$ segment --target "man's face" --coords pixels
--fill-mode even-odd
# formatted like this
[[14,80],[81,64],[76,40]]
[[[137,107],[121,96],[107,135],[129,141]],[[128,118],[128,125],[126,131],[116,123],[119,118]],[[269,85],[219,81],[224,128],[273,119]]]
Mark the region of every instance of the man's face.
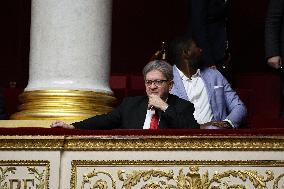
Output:
[[160,71],[156,70],[152,70],[146,74],[145,81],[146,92],[148,96],[152,94],[157,95],[161,98],[164,99],[166,99],[170,90],[172,87],[172,81],[168,81],[165,77]]
[[188,51],[189,57],[189,63],[192,68],[197,69],[200,67],[202,52],[202,50],[198,47],[197,46],[195,42],[193,40]]

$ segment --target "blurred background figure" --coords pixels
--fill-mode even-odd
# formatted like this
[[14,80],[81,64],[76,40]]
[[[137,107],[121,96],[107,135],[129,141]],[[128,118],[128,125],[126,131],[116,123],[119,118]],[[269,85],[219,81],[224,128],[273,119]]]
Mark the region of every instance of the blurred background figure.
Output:
[[202,60],[205,66],[211,66],[215,67],[228,79],[229,75],[229,71],[228,64],[230,60],[229,45],[227,35],[227,31],[228,11],[230,3],[230,0],[189,0],[189,6],[190,22],[188,30],[189,35],[196,40],[197,45],[203,50],[203,56]]
[[[268,7],[267,16],[265,22],[265,55],[267,60],[267,64],[273,68],[278,69],[281,75],[282,93],[282,98],[283,100],[284,92],[284,74],[282,66],[282,60],[284,56],[284,19],[283,21],[284,15],[284,0],[270,0],[269,6]],[[282,117],[283,115],[283,105],[282,103]]]

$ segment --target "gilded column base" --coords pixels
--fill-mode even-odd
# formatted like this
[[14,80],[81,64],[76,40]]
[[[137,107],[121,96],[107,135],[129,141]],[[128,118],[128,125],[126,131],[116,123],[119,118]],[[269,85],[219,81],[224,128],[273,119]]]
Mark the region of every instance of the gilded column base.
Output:
[[20,102],[22,103],[18,109],[20,111],[12,115],[10,119],[17,120],[80,120],[88,118],[97,115],[105,113],[110,112],[115,104],[116,98],[111,94],[106,93],[89,91],[69,90],[37,90],[33,91],[27,91],[23,92],[20,96]]

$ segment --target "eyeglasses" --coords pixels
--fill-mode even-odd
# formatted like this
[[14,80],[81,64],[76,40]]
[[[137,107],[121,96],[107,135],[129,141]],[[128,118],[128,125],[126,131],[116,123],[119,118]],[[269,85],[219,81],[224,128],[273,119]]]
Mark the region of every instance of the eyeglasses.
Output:
[[163,83],[169,81],[167,80],[145,80],[145,85],[149,87],[150,86],[153,84],[158,87],[162,86]]

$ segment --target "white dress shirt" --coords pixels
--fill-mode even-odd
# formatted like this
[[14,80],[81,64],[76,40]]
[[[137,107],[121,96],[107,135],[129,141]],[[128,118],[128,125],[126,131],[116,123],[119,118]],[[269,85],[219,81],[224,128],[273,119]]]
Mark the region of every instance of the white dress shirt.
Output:
[[150,129],[150,126],[152,115],[155,114],[155,110],[153,109],[148,109],[146,115],[146,117],[144,123],[143,129]]
[[199,124],[203,124],[211,121],[213,117],[213,115],[208,96],[205,86],[204,82],[200,76],[200,70],[198,69],[196,73],[192,75],[191,79],[184,75],[183,72],[178,69],[178,71],[182,79],[188,98],[190,102],[194,104],[195,111],[194,112],[194,117]]

